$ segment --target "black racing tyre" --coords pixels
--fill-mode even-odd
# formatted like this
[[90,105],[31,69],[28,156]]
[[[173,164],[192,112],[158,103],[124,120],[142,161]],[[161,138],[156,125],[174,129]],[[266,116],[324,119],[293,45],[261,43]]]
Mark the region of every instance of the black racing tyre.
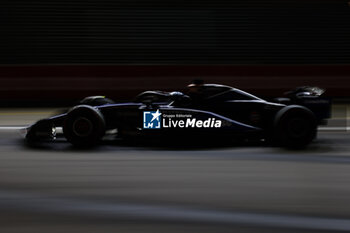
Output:
[[316,137],[317,131],[317,122],[315,117],[313,113],[308,109],[302,106],[295,105],[291,105],[283,108],[277,113],[274,124],[274,140],[278,145],[287,147],[292,148],[302,148],[306,146]]
[[108,98],[106,98],[103,96],[89,96],[80,101],[79,104],[93,106],[98,106],[107,104],[111,104],[115,103],[114,101]]
[[63,133],[67,140],[75,146],[80,147],[88,147],[96,145],[101,139],[105,133],[105,121],[103,116],[99,110],[91,106],[85,105],[80,105],[71,109],[68,113],[63,125]]

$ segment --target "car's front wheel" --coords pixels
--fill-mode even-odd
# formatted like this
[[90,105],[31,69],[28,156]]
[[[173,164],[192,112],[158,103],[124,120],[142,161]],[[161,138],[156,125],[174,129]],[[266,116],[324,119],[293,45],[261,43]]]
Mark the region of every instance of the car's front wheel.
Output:
[[105,121],[103,116],[99,110],[93,107],[86,105],[80,105],[75,107],[69,111],[63,125],[63,133],[67,140],[75,146],[82,147],[87,147],[96,145],[101,139],[105,133]]
[[103,96],[91,96],[87,97],[82,100],[81,100],[79,104],[93,106],[99,106],[107,104],[112,104],[116,103],[112,100]]

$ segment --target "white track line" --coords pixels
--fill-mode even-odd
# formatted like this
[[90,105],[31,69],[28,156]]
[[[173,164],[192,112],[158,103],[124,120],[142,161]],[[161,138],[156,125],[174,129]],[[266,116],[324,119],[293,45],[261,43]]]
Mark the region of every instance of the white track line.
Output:
[[21,130],[26,128],[28,126],[0,126],[0,130]]
[[196,223],[235,224],[244,224],[269,227],[277,227],[297,229],[312,230],[343,231],[350,232],[350,219],[326,218],[290,215],[234,212],[183,207],[176,206],[154,205],[117,203],[115,202],[110,203],[102,202],[85,201],[73,199],[46,197],[38,194],[14,192],[0,191],[0,205],[1,209],[13,209],[22,210],[52,214],[62,214],[100,218],[163,221],[168,221]]
[[319,129],[317,130],[322,131],[350,131],[350,127],[319,127]]

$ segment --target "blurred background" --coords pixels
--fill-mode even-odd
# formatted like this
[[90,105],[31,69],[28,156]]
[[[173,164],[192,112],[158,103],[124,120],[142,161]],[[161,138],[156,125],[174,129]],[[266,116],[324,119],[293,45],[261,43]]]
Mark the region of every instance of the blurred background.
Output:
[[349,88],[350,36],[350,10],[347,0],[265,0],[201,1],[197,0],[179,1],[134,0],[90,1],[75,0],[47,1],[4,0],[1,5],[0,72],[1,91],[0,98],[3,105],[7,105],[37,101],[47,101],[48,103],[69,101],[89,95],[101,94],[116,99],[129,99],[142,90],[156,89],[173,90],[182,88],[193,79],[201,78],[208,82],[222,83],[230,85],[264,96],[276,96],[293,87],[304,85],[317,85],[328,89],[328,94],[337,97],[347,97]]
[[[348,0],[111,0],[1,0],[0,8],[0,233],[34,232],[85,232],[245,232],[350,232],[350,143],[348,122],[350,94],[350,11]],[[219,83],[233,86],[266,98],[276,97],[297,86],[310,85],[327,89],[326,96],[333,98],[332,117],[328,126],[320,128],[318,138],[305,150],[293,151],[261,145],[228,145],[220,146],[204,145],[198,148],[170,148],[123,144],[119,141],[107,142],[89,151],[73,149],[66,141],[43,144],[36,147],[28,146],[18,134],[18,129],[55,113],[57,107],[71,105],[86,96],[104,95],[118,101],[129,100],[143,90],[181,90],[194,79],[202,79],[209,83]]]

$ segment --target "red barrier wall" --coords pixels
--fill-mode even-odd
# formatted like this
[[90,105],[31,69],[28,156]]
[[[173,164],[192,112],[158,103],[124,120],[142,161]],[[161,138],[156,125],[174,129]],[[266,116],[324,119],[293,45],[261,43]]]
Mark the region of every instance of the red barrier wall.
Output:
[[30,101],[35,100],[66,100],[79,99],[87,95],[106,95],[115,99],[127,99],[144,90],[180,90],[193,79],[203,79],[208,83],[220,83],[230,85],[251,92],[256,95],[271,96],[276,96],[293,87],[304,85],[315,85],[327,89],[328,95],[335,97],[349,97],[350,83],[350,65],[284,65],[280,66],[266,65],[253,66],[249,65],[243,66],[217,65],[122,65],[41,65],[19,66],[0,66],[0,100]]

